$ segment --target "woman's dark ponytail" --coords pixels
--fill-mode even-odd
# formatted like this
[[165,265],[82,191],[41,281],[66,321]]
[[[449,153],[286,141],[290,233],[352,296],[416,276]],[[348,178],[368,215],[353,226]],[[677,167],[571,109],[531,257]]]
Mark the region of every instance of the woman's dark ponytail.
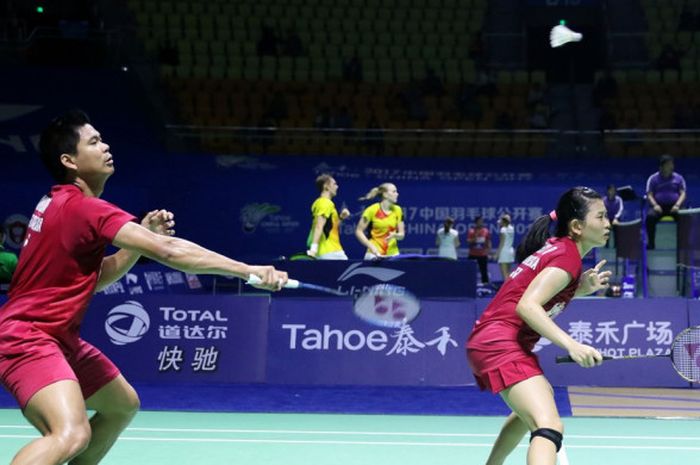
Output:
[[578,186],[566,191],[559,199],[556,210],[535,220],[518,246],[516,253],[516,261],[520,262],[541,248],[551,236],[550,227],[556,218],[557,225],[554,236],[563,237],[569,234],[569,224],[574,218],[584,221],[588,211],[588,205],[590,201],[603,198],[595,191],[587,187]]
[[551,236],[550,231],[550,226],[552,222],[552,219],[548,213],[537,218],[532,224],[518,246],[516,252],[516,262],[521,262],[530,255],[541,248]]

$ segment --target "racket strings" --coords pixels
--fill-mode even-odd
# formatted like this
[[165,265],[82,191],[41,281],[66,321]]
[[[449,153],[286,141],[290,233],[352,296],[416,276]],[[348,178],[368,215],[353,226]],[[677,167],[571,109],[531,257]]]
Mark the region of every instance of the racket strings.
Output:
[[364,320],[374,325],[387,327],[398,328],[414,320],[420,312],[420,303],[416,297],[403,287],[386,284],[380,284],[371,287],[357,298],[354,307],[355,314]]
[[679,334],[674,340],[672,348],[672,357],[673,365],[680,375],[689,381],[694,382],[700,382],[700,326],[696,326],[688,329]]

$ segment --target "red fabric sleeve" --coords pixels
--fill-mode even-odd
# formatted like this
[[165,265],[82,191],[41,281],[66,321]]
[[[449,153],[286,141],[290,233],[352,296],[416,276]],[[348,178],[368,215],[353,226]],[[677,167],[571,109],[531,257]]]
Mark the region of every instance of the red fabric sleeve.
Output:
[[95,244],[96,241],[105,244],[111,243],[119,229],[128,222],[135,220],[135,217],[112,204],[99,198],[85,197],[78,201],[65,205],[71,218],[70,225],[63,233],[64,244],[70,244],[78,249],[82,245]]

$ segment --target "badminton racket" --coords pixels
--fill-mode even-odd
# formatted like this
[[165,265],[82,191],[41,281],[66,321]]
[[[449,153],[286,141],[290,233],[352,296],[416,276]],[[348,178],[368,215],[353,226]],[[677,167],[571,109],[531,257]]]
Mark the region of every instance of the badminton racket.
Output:
[[[690,382],[700,382],[700,326],[695,326],[686,329],[679,333],[674,339],[668,353],[659,355],[640,355],[613,357],[604,356],[603,360],[643,359],[650,358],[670,358],[674,369],[684,379]],[[570,356],[560,356],[556,357],[556,363],[575,363]]]
[[[289,289],[307,289],[332,295],[353,298],[353,312],[357,317],[370,324],[383,327],[398,328],[414,320],[419,315],[421,308],[420,301],[409,291],[405,287],[388,284],[377,284],[366,289],[357,296],[353,296],[333,288],[298,281],[290,278],[283,287]],[[255,275],[250,275],[247,284],[252,285],[261,284],[261,279]]]

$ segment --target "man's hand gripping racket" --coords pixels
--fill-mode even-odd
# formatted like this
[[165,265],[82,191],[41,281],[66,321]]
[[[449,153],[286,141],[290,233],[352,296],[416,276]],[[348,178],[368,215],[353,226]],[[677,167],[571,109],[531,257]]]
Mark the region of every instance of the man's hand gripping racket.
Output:
[[249,276],[248,283],[257,288],[270,291],[278,291],[287,285],[288,278],[287,273],[283,271],[277,270],[272,266],[251,266],[250,269],[252,272]]
[[[283,287],[289,289],[308,289],[342,297],[354,297],[353,310],[356,316],[369,323],[377,326],[398,328],[412,321],[419,315],[421,308],[419,300],[404,287],[387,284],[378,284],[368,288],[355,297],[332,288],[303,282],[289,278]],[[250,275],[247,284],[256,286],[262,282],[256,275]]]

